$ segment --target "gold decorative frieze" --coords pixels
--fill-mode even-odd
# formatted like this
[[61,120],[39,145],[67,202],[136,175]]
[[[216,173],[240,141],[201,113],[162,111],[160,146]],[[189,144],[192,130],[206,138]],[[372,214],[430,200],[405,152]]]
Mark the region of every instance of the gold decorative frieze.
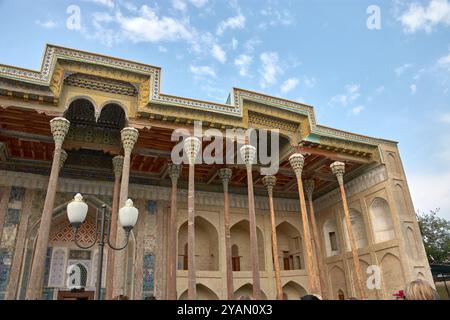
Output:
[[138,93],[137,88],[130,83],[118,80],[103,78],[86,74],[75,73],[69,76],[64,80],[64,84],[77,87],[93,90],[105,92],[122,95],[131,96],[136,96]]

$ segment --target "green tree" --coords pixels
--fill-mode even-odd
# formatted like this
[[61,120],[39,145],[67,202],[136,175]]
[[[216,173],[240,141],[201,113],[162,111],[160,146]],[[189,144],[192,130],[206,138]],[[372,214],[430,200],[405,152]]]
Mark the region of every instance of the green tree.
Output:
[[430,263],[450,263],[450,222],[445,219],[438,216],[439,209],[432,210],[427,214],[418,213],[417,215],[420,228],[427,256]]

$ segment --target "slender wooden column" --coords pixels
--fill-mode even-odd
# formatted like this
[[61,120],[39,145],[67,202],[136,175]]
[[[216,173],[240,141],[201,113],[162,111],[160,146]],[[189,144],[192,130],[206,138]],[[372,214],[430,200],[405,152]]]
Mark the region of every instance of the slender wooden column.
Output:
[[308,274],[309,288],[310,292],[315,294],[319,293],[318,283],[317,278],[317,274],[314,262],[312,249],[312,245],[307,212],[305,199],[304,194],[302,178],[302,174],[304,163],[304,159],[303,155],[297,153],[292,155],[289,159],[291,165],[296,175],[297,180],[299,197],[301,213],[303,232],[304,241],[306,252],[306,262]]
[[20,223],[18,228],[17,235],[16,246],[14,252],[14,256],[12,262],[7,290],[5,300],[15,300],[17,296],[17,292],[19,283],[20,273],[21,267],[23,262],[24,250],[26,240],[26,236],[28,228],[29,218],[32,206],[32,203],[34,195],[34,189],[27,189],[26,191],[20,216]]
[[224,200],[224,217],[225,239],[226,267],[227,291],[227,300],[234,300],[234,292],[233,275],[232,262],[231,241],[230,224],[229,209],[229,205],[228,184],[232,176],[232,170],[229,168],[223,168],[219,170],[219,176],[221,179],[223,184]]
[[[118,218],[119,202],[120,190],[121,178],[123,167],[123,163],[124,159],[123,156],[117,156],[112,159],[115,178],[113,192],[112,205],[110,235],[111,243],[115,244],[117,239],[117,226]],[[107,259],[106,282],[106,286],[105,299],[110,301],[113,297],[113,285],[114,269],[115,253],[113,249],[109,249]]]
[[242,159],[246,165],[247,173],[248,198],[250,237],[251,263],[252,261],[253,289],[253,299],[259,300],[261,296],[260,281],[259,258],[258,252],[257,233],[256,220],[254,198],[253,184],[252,169],[252,164],[255,158],[256,154],[256,148],[251,145],[244,145],[240,150]]
[[50,121],[51,129],[55,143],[55,147],[53,159],[49,181],[38,233],[37,238],[32,265],[26,297],[27,299],[32,300],[40,299],[42,295],[43,280],[45,265],[45,261],[47,254],[48,241],[51,225],[52,215],[57,187],[59,173],[61,165],[61,161],[65,155],[62,151],[62,145],[71,123],[65,118],[58,117]]
[[194,183],[195,167],[195,161],[201,146],[201,143],[199,139],[195,137],[190,137],[185,139],[184,146],[184,150],[188,158],[189,164],[189,172],[188,195],[188,296],[189,300],[197,300],[196,283],[196,274],[195,251],[195,187]]
[[177,185],[180,174],[182,169],[181,165],[173,164],[169,164],[168,169],[172,184],[171,195],[170,221],[168,227],[168,234],[169,238],[168,245],[168,251],[169,251],[167,256],[168,260],[167,267],[167,296],[168,300],[177,300],[177,281],[176,277],[177,267],[177,199]]
[[354,236],[347,201],[343,178],[345,171],[345,164],[341,162],[335,162],[330,166],[333,173],[336,177],[338,181],[341,195],[345,218],[351,249],[357,281],[358,289],[359,289],[360,299],[365,299],[364,283],[361,268],[359,257],[357,251],[357,245]]
[[312,237],[314,245],[315,250],[318,269],[319,273],[319,277],[321,292],[323,299],[328,299],[328,294],[326,286],[325,275],[325,270],[323,262],[323,258],[324,258],[321,245],[320,238],[316,222],[313,201],[312,197],[315,186],[314,180],[305,180],[305,189],[306,195],[308,199],[311,224],[312,228]]
[[[128,198],[129,178],[130,169],[131,153],[138,138],[139,134],[138,130],[129,126],[121,131],[121,137],[124,153],[120,191],[119,204],[119,208],[123,207]],[[113,299],[116,296],[125,294],[125,252],[128,250],[124,250],[115,252],[114,259],[113,295]],[[122,246],[125,240],[125,233],[119,222],[117,225],[117,233],[116,246]]]
[[279,300],[283,300],[283,292],[281,282],[281,278],[280,267],[278,246],[277,241],[276,226],[276,222],[274,210],[273,197],[273,190],[276,184],[276,176],[265,176],[262,181],[268,192],[269,198],[269,204],[271,224],[271,228],[272,248],[274,265],[275,273],[275,278],[277,298]]
[[10,197],[11,187],[1,187],[0,198],[0,244],[2,239],[3,230],[6,214],[8,210],[9,201]]

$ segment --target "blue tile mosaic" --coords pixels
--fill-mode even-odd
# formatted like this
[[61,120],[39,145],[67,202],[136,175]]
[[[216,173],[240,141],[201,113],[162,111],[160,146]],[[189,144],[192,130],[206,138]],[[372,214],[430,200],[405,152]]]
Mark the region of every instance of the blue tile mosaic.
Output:
[[23,200],[23,199],[25,192],[25,188],[21,187],[17,187],[13,186],[11,189],[10,194],[10,198],[9,200],[10,202],[15,201],[19,201]]
[[153,291],[154,289],[154,272],[155,258],[153,253],[148,252],[144,254],[144,260],[143,289],[144,292],[149,291]]
[[5,226],[7,226],[18,225],[20,220],[20,213],[21,211],[17,209],[8,209],[7,214],[5,218]]
[[47,248],[47,254],[45,264],[44,281],[44,286],[48,285],[49,276],[50,268],[52,253],[52,247],[48,247],[50,248]]
[[150,215],[154,215],[155,214],[157,209],[157,205],[156,201],[151,200],[147,202],[146,207],[147,210]]

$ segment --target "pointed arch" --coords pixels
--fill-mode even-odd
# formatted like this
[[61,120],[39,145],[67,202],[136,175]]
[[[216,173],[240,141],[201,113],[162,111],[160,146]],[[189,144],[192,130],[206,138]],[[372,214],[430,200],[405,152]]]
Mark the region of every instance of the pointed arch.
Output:
[[408,218],[410,215],[406,202],[405,195],[403,188],[399,183],[397,183],[394,188],[394,193],[395,201],[400,217],[404,218]]
[[282,270],[296,270],[303,269],[304,265],[304,256],[302,238],[300,233],[298,229],[290,223],[286,221],[282,221],[276,228],[277,239],[278,245],[278,253],[280,261],[280,265]]
[[104,104],[100,109],[99,118],[98,116],[97,124],[102,127],[121,131],[127,124],[127,117],[126,110],[120,102],[115,101],[111,101]]
[[348,292],[346,283],[346,279],[344,270],[340,267],[336,265],[331,268],[329,275],[332,291],[332,297],[335,299],[339,300],[342,292],[345,297],[348,296]]
[[376,197],[372,202],[369,208],[370,217],[371,219],[375,242],[378,243],[391,240],[395,238],[394,224],[393,223],[391,212],[388,202],[384,198]]
[[305,288],[296,282],[294,281],[290,281],[284,285],[282,289],[283,289],[284,297],[288,300],[298,300],[302,297],[307,294],[307,292]]
[[418,250],[417,243],[414,231],[413,230],[410,226],[407,226],[405,231],[406,235],[406,242],[408,255],[413,259],[418,259]]
[[96,123],[96,110],[95,103],[90,98],[86,97],[77,97],[71,101],[67,108],[67,109],[64,113],[65,118],[70,121],[71,125],[77,125],[94,126]]
[[399,291],[404,289],[405,285],[405,281],[400,260],[397,256],[391,253],[386,253],[381,260],[380,264],[382,273],[382,279],[384,291],[385,298],[389,299],[393,299],[393,294]]
[[[250,228],[248,219],[243,219],[238,222],[232,225],[230,229],[231,237],[231,246],[236,245],[239,247],[240,263],[240,271],[251,271],[250,236]],[[261,271],[265,270],[264,237],[263,239],[263,234],[258,226],[257,228],[258,257]]]
[[[213,290],[202,284],[197,284],[196,286],[197,296],[197,300],[219,300],[218,296]],[[186,290],[180,295],[179,300],[188,300],[188,290]]]
[[[354,209],[350,209],[349,211],[351,224],[354,238],[358,249],[361,248],[367,247],[368,241],[366,229],[364,219],[362,213]],[[343,225],[346,247],[346,251],[351,251],[351,247],[349,237],[347,225],[345,217],[343,217]]]
[[[197,270],[208,271],[219,271],[219,251],[218,232],[215,226],[203,217],[197,216],[195,219],[195,244],[196,266]],[[187,248],[188,236],[188,223],[186,220],[180,227],[178,233],[178,263],[179,269],[187,270],[187,265],[186,267],[187,260],[185,248]]]
[[[252,297],[253,295],[253,286],[251,283],[247,283],[236,289],[234,293],[234,297],[236,300],[240,298],[241,297],[247,297],[245,296]],[[261,300],[267,300],[267,297],[263,290],[261,290]]]
[[340,248],[338,238],[338,230],[336,220],[334,217],[326,220],[323,225],[322,230],[323,228],[323,233],[324,241],[326,256],[328,257],[332,256],[337,255],[340,253]]

